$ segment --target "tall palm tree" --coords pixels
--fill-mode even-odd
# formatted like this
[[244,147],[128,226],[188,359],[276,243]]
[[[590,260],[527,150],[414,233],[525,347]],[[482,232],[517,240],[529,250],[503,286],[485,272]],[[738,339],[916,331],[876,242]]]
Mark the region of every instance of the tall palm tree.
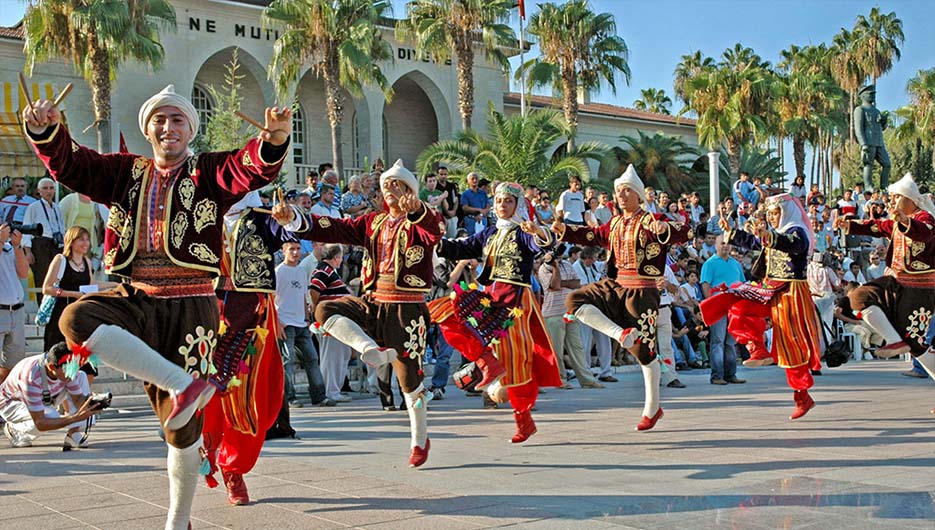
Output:
[[857,92],[867,78],[867,74],[861,65],[855,43],[855,34],[843,28],[833,38],[831,59],[830,63],[831,73],[838,85],[848,93],[848,108],[849,130],[848,137],[851,144],[855,141],[853,126],[853,111],[856,106],[856,96]]
[[587,160],[602,160],[607,153],[606,147],[596,142],[585,142],[573,151],[569,151],[553,156],[554,143],[569,131],[560,113],[550,110],[541,110],[530,112],[526,116],[518,115],[507,117],[496,111],[491,101],[488,107],[486,124],[488,133],[481,134],[472,129],[459,131],[453,139],[436,142],[425,149],[418,158],[417,167],[420,173],[427,173],[435,163],[444,162],[452,172],[459,174],[475,171],[491,181],[516,181],[556,190],[567,184],[567,176],[578,175],[585,181],[590,177]]
[[867,17],[859,14],[854,28],[855,42],[861,66],[870,76],[874,85],[877,79],[890,70],[895,62],[901,58],[901,52],[899,47],[904,41],[904,35],[901,21],[893,11],[883,15],[878,7],[873,7]]
[[343,173],[343,151],[341,141],[341,124],[343,120],[344,103],[343,88],[355,96],[361,95],[364,85],[377,85],[388,99],[392,96],[392,91],[378,63],[392,58],[392,47],[382,37],[380,21],[391,14],[392,6],[390,0],[274,0],[263,11],[262,20],[265,27],[276,27],[282,31],[275,43],[269,69],[269,78],[275,80],[280,97],[285,97],[306,66],[324,80],[326,108],[331,132],[333,165],[340,178]]
[[669,108],[673,101],[666,95],[664,89],[658,89],[650,88],[641,90],[641,97],[634,102],[634,108],[667,115],[671,114]]
[[901,108],[896,113],[906,121],[896,130],[898,134],[903,137],[911,135],[933,146],[932,167],[935,171],[935,68],[925,70],[919,70],[916,76],[908,81],[906,89],[910,97],[911,104]]
[[766,122],[763,117],[767,113],[773,91],[772,75],[767,66],[756,54],[739,45],[727,50],[715,67],[702,70],[695,76],[685,81],[686,106],[679,112],[680,116],[692,110],[698,115],[696,127],[700,143],[711,149],[718,147],[722,142],[726,142],[732,175],[737,176],[739,171],[741,147],[753,140],[756,134],[766,130]]
[[514,0],[410,0],[407,4],[407,19],[400,21],[397,27],[400,38],[414,40],[417,47],[432,54],[439,59],[449,59],[453,51],[457,59],[459,107],[463,129],[470,129],[474,106],[474,90],[473,69],[476,45],[480,44],[488,58],[495,60],[505,71],[509,71],[509,62],[500,47],[516,47],[516,35],[507,23]]
[[695,53],[683,55],[674,72],[674,78],[673,87],[675,95],[682,101],[687,102],[684,87],[687,80],[698,75],[702,71],[710,68],[714,68],[715,62],[713,58],[705,56],[699,51],[693,52]]
[[700,155],[698,149],[688,144],[679,137],[656,133],[651,136],[639,130],[637,136],[621,135],[620,140],[624,145],[615,152],[619,166],[617,173],[622,173],[628,164],[633,164],[639,174],[645,180],[646,184],[675,193],[681,193],[694,190],[702,183],[692,171],[691,165]]
[[550,85],[561,93],[563,113],[570,129],[569,148],[573,150],[578,121],[578,88],[590,91],[598,90],[602,83],[606,83],[612,92],[616,93],[616,80],[620,75],[629,85],[630,73],[628,62],[629,51],[625,42],[618,34],[614,17],[609,13],[596,13],[592,11],[588,0],[571,0],[561,5],[550,3],[540,4],[540,10],[531,18],[528,31],[538,39],[541,55],[526,62],[517,72],[517,76],[526,75],[532,87]]
[[159,29],[176,30],[176,12],[167,0],[38,0],[28,5],[23,20],[25,38],[26,72],[31,75],[36,65],[54,58],[69,60],[90,85],[97,132],[97,147],[102,153],[110,150],[111,87],[120,65],[129,60],[136,61],[157,70],[160,66],[164,57],[164,49],[160,42]]

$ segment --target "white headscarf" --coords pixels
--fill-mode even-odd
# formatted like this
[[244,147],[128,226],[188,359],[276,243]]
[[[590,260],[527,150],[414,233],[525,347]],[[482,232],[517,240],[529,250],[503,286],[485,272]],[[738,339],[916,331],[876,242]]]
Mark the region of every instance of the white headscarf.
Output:
[[173,84],[169,84],[161,91],[151,97],[141,106],[138,117],[140,131],[145,137],[148,122],[153,113],[159,108],[169,106],[178,108],[188,119],[192,136],[198,131],[199,125],[199,119],[197,111],[189,99],[176,93]]
[[789,193],[783,193],[768,198],[766,203],[767,209],[781,208],[782,213],[779,226],[776,230],[781,233],[785,233],[796,227],[804,229],[809,239],[809,249],[805,252],[807,254],[816,248],[816,238],[806,211],[801,202],[795,197]]
[[935,216],[935,205],[928,196],[921,194],[916,182],[910,173],[906,173],[900,180],[892,184],[888,188],[889,194],[897,194],[908,198],[914,202],[917,207],[930,213]]

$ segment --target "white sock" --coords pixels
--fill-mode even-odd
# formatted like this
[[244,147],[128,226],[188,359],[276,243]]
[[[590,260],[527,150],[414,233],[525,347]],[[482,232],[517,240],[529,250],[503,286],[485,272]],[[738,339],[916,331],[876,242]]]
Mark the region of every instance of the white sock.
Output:
[[879,306],[868,306],[860,311],[861,319],[872,329],[882,336],[888,346],[904,341]]
[[916,358],[933,380],[935,380],[935,354],[927,352],[922,355],[917,357]]
[[[410,421],[411,435],[411,447],[417,446],[424,449],[426,444],[427,437],[427,415],[426,406],[427,400],[420,395],[425,391],[424,386],[420,384],[418,388],[410,393],[404,393],[404,398],[406,403]],[[415,405],[419,402],[418,406]]]
[[194,494],[198,483],[200,460],[199,448],[203,445],[200,437],[199,440],[187,448],[181,449],[168,445],[167,466],[169,481],[169,508],[166,521],[165,530],[187,530],[190,520]]
[[[619,341],[624,329],[615,323],[610,319],[595,306],[590,304],[584,304],[574,313],[578,321],[606,335],[612,339]],[[625,348],[631,346],[632,345],[624,345]]]
[[655,415],[659,408],[659,395],[660,375],[661,371],[658,358],[652,361],[649,365],[641,365],[642,374],[644,379],[645,402],[642,415],[651,418]]
[[363,353],[367,351],[378,347],[375,341],[368,335],[363,330],[356,322],[347,317],[339,315],[333,315],[321,326],[321,330],[347,345],[358,352]]
[[91,335],[86,343],[87,348],[105,363],[136,378],[153,384],[162,389],[177,392],[183,391],[193,380],[192,376],[182,368],[170,362],[140,339],[123,328],[113,325],[101,325]]

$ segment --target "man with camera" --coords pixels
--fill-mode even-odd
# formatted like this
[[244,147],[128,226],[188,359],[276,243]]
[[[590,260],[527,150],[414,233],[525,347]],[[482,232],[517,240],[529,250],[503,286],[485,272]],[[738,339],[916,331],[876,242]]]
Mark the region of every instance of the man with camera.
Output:
[[0,244],[3,248],[0,252],[0,385],[4,382],[14,366],[24,357],[26,346],[24,296],[21,280],[28,276],[28,262],[22,246],[23,235],[4,222],[0,227]]
[[[32,235],[24,231],[23,245],[37,283],[41,282],[45,277],[54,256],[62,251],[64,242],[64,217],[59,206],[55,200],[55,182],[50,178],[44,178],[39,181],[38,188],[41,198],[26,208],[23,220],[24,228],[30,225],[41,224],[42,228],[37,235]],[[37,303],[41,304],[42,292],[37,292]]]
[[[2,430],[12,446],[17,448],[30,447],[40,433],[68,427],[64,440],[63,451],[87,447],[87,436],[91,423],[91,415],[110,405],[110,396],[91,396],[87,375],[78,369],[71,373],[67,366],[75,355],[63,341],[52,347],[48,353],[31,356],[18,362],[5,382],[0,385],[0,415],[6,422]],[[56,407],[67,400],[71,413],[63,418]]]

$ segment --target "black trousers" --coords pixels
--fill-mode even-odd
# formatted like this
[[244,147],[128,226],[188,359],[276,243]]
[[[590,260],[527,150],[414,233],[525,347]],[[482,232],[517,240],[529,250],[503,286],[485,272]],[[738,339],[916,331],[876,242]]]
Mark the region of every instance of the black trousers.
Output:
[[[63,249],[57,245],[53,239],[42,237],[33,237],[31,251],[34,257],[34,261],[31,268],[36,286],[41,288],[45,280],[50,264],[56,254],[60,253]],[[36,293],[37,303],[40,305],[43,297],[41,290]]]

